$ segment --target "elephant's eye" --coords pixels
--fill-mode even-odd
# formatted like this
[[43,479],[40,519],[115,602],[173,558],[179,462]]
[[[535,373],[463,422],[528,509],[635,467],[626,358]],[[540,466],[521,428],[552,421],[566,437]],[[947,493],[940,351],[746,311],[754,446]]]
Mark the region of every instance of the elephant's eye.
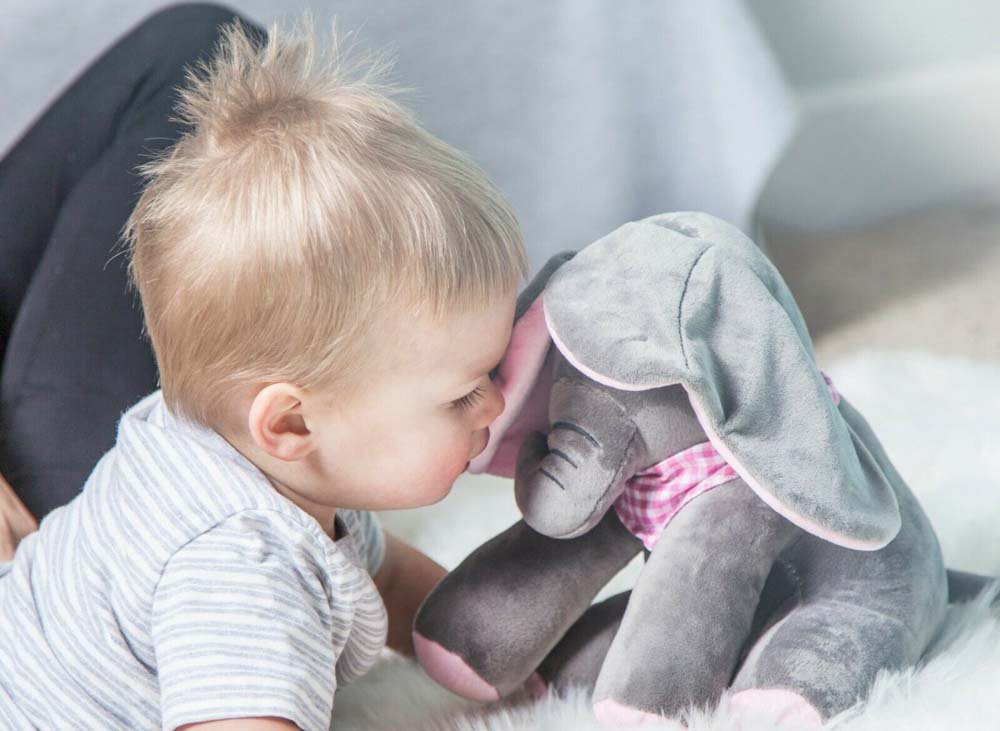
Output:
[[471,408],[481,400],[483,396],[483,390],[481,386],[477,386],[474,390],[462,397],[452,402],[453,406],[466,410]]

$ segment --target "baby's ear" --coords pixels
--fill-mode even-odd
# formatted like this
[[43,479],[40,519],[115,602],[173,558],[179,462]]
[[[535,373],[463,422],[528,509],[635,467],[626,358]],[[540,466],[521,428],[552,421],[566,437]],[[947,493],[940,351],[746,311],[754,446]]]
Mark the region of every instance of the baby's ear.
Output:
[[305,395],[299,387],[286,383],[276,383],[264,387],[253,400],[248,414],[248,427],[252,438],[258,447],[271,456],[284,461],[293,461],[301,459],[310,453],[315,447],[314,436],[307,427],[303,414],[303,402]]

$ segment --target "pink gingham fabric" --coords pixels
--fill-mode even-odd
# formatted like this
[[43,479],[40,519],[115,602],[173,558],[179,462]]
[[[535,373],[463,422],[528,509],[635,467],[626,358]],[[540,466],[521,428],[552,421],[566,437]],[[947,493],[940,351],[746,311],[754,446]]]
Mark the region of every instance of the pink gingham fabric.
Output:
[[[706,441],[684,450],[636,474],[627,481],[624,490],[613,505],[625,528],[641,540],[647,550],[652,550],[668,523],[686,503],[713,488],[737,478],[737,474],[710,442]],[[839,404],[840,396],[829,377],[820,371],[834,403]]]
[[704,492],[734,479],[739,476],[708,441],[686,449],[635,475],[626,482],[625,489],[613,505],[624,526],[644,543],[647,549],[652,550],[666,526],[683,505]]

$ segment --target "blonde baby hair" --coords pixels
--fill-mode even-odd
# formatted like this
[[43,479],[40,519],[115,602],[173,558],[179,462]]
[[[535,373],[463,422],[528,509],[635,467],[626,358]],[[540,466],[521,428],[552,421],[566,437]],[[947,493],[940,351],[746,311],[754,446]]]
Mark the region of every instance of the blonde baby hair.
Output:
[[139,168],[147,184],[123,231],[132,281],[140,296],[166,402],[174,413],[213,427],[224,421],[233,396],[251,384],[286,381],[304,388],[355,393],[370,372],[385,318],[415,316],[417,310],[435,318],[485,307],[500,293],[513,290],[527,274],[527,261],[518,224],[504,197],[473,162],[420,127],[410,112],[390,97],[397,91],[381,81],[390,64],[381,56],[349,61],[335,27],[326,53],[320,52],[308,17],[300,29],[287,33],[272,24],[265,42],[258,44],[238,21],[224,27],[215,57],[189,70],[177,109],[178,120],[190,127],[175,145]]

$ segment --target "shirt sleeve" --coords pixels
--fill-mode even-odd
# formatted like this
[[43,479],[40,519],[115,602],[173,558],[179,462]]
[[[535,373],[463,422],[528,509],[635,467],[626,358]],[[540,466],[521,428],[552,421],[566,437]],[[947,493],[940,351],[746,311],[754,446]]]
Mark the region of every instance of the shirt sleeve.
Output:
[[247,511],[238,513],[185,545],[168,560],[153,597],[152,630],[160,689],[162,727],[169,730],[188,723],[230,718],[276,716],[290,720],[303,729],[329,730],[335,688],[336,652],[332,637],[334,630],[322,546],[294,520],[273,511]]
[[357,549],[359,557],[363,562],[370,576],[374,576],[382,565],[385,555],[385,544],[384,531],[376,515],[370,511],[350,510],[342,510],[343,517]]

